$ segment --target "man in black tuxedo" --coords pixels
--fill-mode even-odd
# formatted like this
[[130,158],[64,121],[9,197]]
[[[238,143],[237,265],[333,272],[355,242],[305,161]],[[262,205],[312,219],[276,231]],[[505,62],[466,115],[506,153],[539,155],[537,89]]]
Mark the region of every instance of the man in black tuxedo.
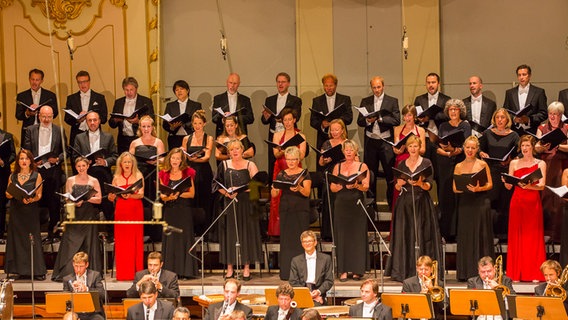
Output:
[[166,121],[162,121],[162,128],[168,132],[168,148],[170,150],[176,147],[180,147],[185,136],[193,133],[193,130],[191,118],[195,111],[202,109],[201,103],[189,99],[190,89],[189,84],[183,80],[177,80],[173,86],[173,91],[178,99],[175,101],[170,102],[166,105],[165,114],[169,115],[173,118],[182,114],[185,113],[189,115],[189,121],[185,123],[178,122],[170,123]]
[[[22,121],[21,137],[21,141],[24,141],[26,127],[39,123],[38,114],[39,109],[37,108],[41,105],[49,104],[52,108],[53,112],[53,118],[56,118],[58,114],[58,108],[56,96],[53,92],[41,87],[44,79],[44,71],[37,69],[32,69],[29,73],[29,77],[30,89],[18,93],[17,97],[17,101],[22,103],[17,103],[16,108],[16,119]],[[28,109],[25,105],[31,107],[34,111]]]
[[224,301],[212,304],[207,309],[203,320],[229,320],[232,312],[236,310],[240,310],[244,312],[247,320],[252,320],[252,309],[249,307],[237,301],[237,298],[240,293],[241,287],[240,281],[233,278],[227,278],[224,283],[223,287],[224,293]]
[[326,293],[332,288],[334,282],[331,259],[329,255],[316,251],[317,242],[315,232],[308,230],[302,233],[300,237],[301,243],[306,253],[294,257],[291,262],[289,282],[293,287],[306,287],[310,289],[312,298],[317,306],[325,304]]
[[[90,111],[96,111],[100,117],[100,123],[102,124],[106,123],[108,111],[105,97],[101,94],[94,91],[90,88],[90,76],[88,72],[84,70],[77,72],[76,79],[79,89],[76,93],[69,95],[66,102],[66,110],[70,110],[79,115],[83,115]],[[74,146],[75,136],[79,133],[87,131],[88,127],[84,116],[79,120],[66,112],[64,120],[70,127],[70,137],[69,144]]]
[[[267,141],[272,141],[274,133],[285,130],[282,123],[282,119],[273,115],[274,114],[279,115],[282,110],[286,107],[293,108],[298,116],[296,120],[296,125],[301,116],[301,112],[302,100],[298,97],[290,94],[288,90],[290,85],[290,75],[284,72],[279,72],[276,77],[277,94],[267,97],[264,104],[273,114],[267,111],[263,109],[262,113],[261,122],[265,125],[269,125],[268,137]],[[273,152],[268,152],[268,170],[270,183],[272,180],[272,174],[274,170],[274,166],[275,158]]]
[[478,76],[473,76],[469,78],[469,88],[471,95],[463,99],[463,101],[466,107],[466,117],[469,122],[473,122],[472,127],[478,137],[484,132],[479,132],[476,128],[475,123],[486,129],[491,125],[491,120],[496,108],[496,103],[482,94],[483,83],[481,78]]
[[98,292],[101,310],[90,313],[78,313],[80,319],[100,320],[105,319],[104,304],[105,290],[102,281],[102,275],[97,271],[87,269],[89,265],[88,254],[84,252],[77,252],[73,257],[73,265],[74,273],[67,275],[63,278],[63,290],[67,292],[81,293],[88,292]]
[[558,101],[564,104],[564,114],[567,118],[568,116],[568,89],[564,89],[560,91],[559,90],[559,94]]
[[64,179],[61,165],[64,159],[63,153],[63,149],[66,145],[66,139],[61,129],[57,125],[53,124],[53,111],[51,107],[46,105],[39,110],[39,114],[40,124],[36,124],[31,126],[26,129],[23,148],[31,151],[35,159],[42,155],[47,155],[36,161],[40,173],[45,187],[40,202],[40,207],[49,209],[48,241],[54,239],[54,234],[53,230],[60,218],[60,197],[54,192],[59,191]]
[[180,295],[180,291],[178,283],[178,279],[176,274],[168,270],[162,269],[163,264],[161,252],[151,252],[148,256],[147,262],[148,268],[137,272],[132,285],[127,291],[127,297],[131,298],[136,297],[142,283],[146,281],[153,281],[157,288],[159,298],[173,298],[177,299]]
[[[4,235],[6,224],[6,207],[8,200],[5,194],[11,172],[11,165],[15,160],[16,156],[15,149],[14,138],[12,134],[1,129],[0,130],[0,243],[5,243]],[[2,115],[0,111],[0,121]]]
[[278,299],[278,305],[269,306],[264,319],[267,320],[276,320],[280,319],[293,320],[301,320],[302,310],[291,306],[292,301],[294,297],[294,291],[292,286],[288,283],[281,283],[276,290],[276,295]]
[[[91,163],[88,170],[88,174],[94,177],[98,180],[101,187],[102,196],[108,195],[104,187],[104,183],[111,183],[113,178],[111,167],[116,164],[117,155],[117,151],[113,136],[109,133],[103,132],[100,128],[101,120],[99,114],[95,111],[89,111],[85,118],[85,122],[88,127],[87,131],[78,134],[74,140],[72,158],[74,162],[77,157],[87,155],[100,149],[105,149],[105,154],[95,158]],[[106,220],[110,221],[114,220],[114,209],[113,204],[109,201],[103,201],[100,205]],[[114,228],[111,226],[107,230],[112,237]]]
[[[226,82],[227,88],[226,92],[219,94],[214,97],[212,109],[212,120],[216,125],[216,137],[223,133],[223,121],[224,117],[236,112],[237,120],[239,124],[239,127],[243,133],[248,135],[247,125],[254,123],[254,116],[251,103],[250,98],[239,93],[238,89],[240,85],[240,76],[236,73],[231,73],[228,77]],[[216,109],[219,108],[222,110],[223,114],[219,113]]]
[[400,125],[400,115],[398,99],[384,94],[384,78],[377,76],[371,79],[370,84],[374,94],[361,100],[360,107],[365,109],[368,114],[380,111],[381,113],[377,115],[369,117],[364,117],[360,112],[357,121],[358,126],[365,128],[364,149],[364,161],[373,173],[375,178],[371,180],[370,189],[371,194],[376,194],[376,179],[379,173],[379,162],[382,167],[384,172],[387,187],[386,196],[389,206],[392,210],[393,186],[394,177],[392,168],[395,162],[395,157],[392,145],[385,141],[394,142],[394,127]]
[[124,119],[112,116],[109,120],[109,126],[112,128],[118,128],[117,145],[119,154],[129,150],[131,142],[137,138],[137,132],[140,118],[145,115],[149,115],[150,117],[154,118],[153,102],[150,98],[137,94],[138,87],[138,83],[136,79],[132,77],[126,77],[122,82],[122,87],[125,93],[125,97],[120,98],[115,101],[112,112],[118,114],[129,115],[136,111],[141,110],[133,119]]
[[357,318],[369,318],[381,320],[392,320],[392,311],[391,307],[382,304],[379,295],[379,287],[378,282],[374,279],[366,279],[360,287],[361,298],[362,302],[350,307],[349,310],[349,316]]
[[[327,118],[317,112],[322,112],[324,115],[340,107],[344,110],[339,117],[344,123],[346,127],[352,122],[353,118],[352,106],[350,97],[336,92],[338,80],[334,74],[325,74],[322,78],[322,82],[325,93],[317,97],[313,98],[312,107],[316,112],[312,111],[310,117],[310,126],[317,130],[317,139],[316,146],[319,151],[324,141],[330,139],[328,135],[330,123],[335,118]],[[325,168],[318,165],[318,171],[323,171]]]
[[532,73],[530,66],[524,64],[517,67],[516,72],[517,78],[519,85],[506,91],[505,96],[504,107],[509,110],[516,112],[530,105],[535,109],[520,117],[514,117],[512,129],[521,135],[525,130],[535,134],[539,125],[548,117],[547,104],[547,99],[545,90],[530,84],[531,73]]
[[158,290],[154,282],[148,280],[141,283],[139,291],[139,295],[141,302],[128,308],[126,320],[172,320],[174,312],[174,307],[172,303],[166,300],[162,300],[158,299]]

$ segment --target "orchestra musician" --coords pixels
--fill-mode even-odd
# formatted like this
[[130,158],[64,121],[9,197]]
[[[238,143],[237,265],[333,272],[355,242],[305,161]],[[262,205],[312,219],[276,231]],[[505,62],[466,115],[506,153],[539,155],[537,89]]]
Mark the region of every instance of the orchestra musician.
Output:
[[237,298],[240,293],[241,287],[241,282],[233,278],[229,278],[224,281],[223,290],[224,301],[209,305],[205,313],[204,320],[228,320],[232,312],[236,310],[244,311],[247,320],[252,320],[252,309],[249,307],[237,301]]
[[154,282],[158,290],[158,298],[177,298],[180,296],[180,292],[177,275],[171,271],[163,269],[163,264],[161,252],[152,252],[148,255],[147,262],[148,268],[137,272],[132,285],[126,292],[127,297],[134,298],[138,296],[138,292],[142,283],[148,280]]
[[[550,296],[551,288],[553,286],[558,288],[559,293],[561,287],[564,291],[564,295],[566,294],[566,290],[568,290],[568,282],[563,283],[560,281],[564,281],[567,279],[561,279],[561,273],[568,272],[568,268],[564,272],[559,262],[554,260],[547,260],[541,264],[540,270],[545,278],[546,282],[538,285],[534,288],[535,296]],[[564,299],[564,307],[568,313],[568,299]]]
[[79,313],[80,319],[99,320],[106,319],[103,305],[105,296],[105,290],[102,281],[102,276],[98,271],[87,269],[89,266],[89,256],[86,252],[79,251],[73,256],[72,260],[73,272],[63,277],[63,290],[67,292],[98,292],[99,296],[99,301],[101,308],[99,312],[85,313]]
[[349,310],[349,316],[359,318],[369,318],[381,320],[392,320],[392,311],[391,307],[382,304],[379,295],[379,283],[374,279],[367,279],[362,284],[360,288],[361,298],[362,302],[350,307]]
[[276,295],[278,299],[278,305],[269,306],[264,319],[267,320],[299,320],[303,311],[292,304],[296,304],[293,300],[294,296],[294,291],[292,286],[288,283],[281,283],[276,290]]
[[127,311],[127,320],[138,320],[142,319],[147,320],[167,320],[172,319],[174,311],[174,307],[172,303],[166,300],[158,299],[158,290],[154,282],[150,280],[148,280],[141,283],[139,291],[139,295],[141,302],[129,307]]

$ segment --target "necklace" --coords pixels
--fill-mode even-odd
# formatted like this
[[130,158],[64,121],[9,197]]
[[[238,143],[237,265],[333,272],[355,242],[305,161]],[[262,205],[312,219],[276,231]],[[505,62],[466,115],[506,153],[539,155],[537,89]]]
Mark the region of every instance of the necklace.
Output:
[[30,178],[31,174],[32,173],[18,173],[18,179],[21,180],[26,180]]

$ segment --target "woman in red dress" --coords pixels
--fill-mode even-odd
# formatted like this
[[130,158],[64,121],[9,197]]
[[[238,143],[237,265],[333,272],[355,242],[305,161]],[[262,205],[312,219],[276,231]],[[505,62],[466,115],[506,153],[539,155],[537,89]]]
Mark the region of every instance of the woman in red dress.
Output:
[[[509,174],[519,177],[532,172],[540,168],[543,177],[529,184],[519,183],[515,186],[510,205],[508,235],[507,269],[507,275],[514,281],[545,281],[539,269],[541,264],[546,260],[545,255],[543,217],[540,191],[545,188],[546,166],[545,162],[534,157],[536,139],[529,135],[523,135],[519,142],[522,158],[512,160],[509,166]],[[505,182],[505,187],[509,190],[514,186]]]
[[[136,272],[143,269],[143,224],[115,224],[115,251],[116,279],[120,281],[133,280]],[[115,221],[144,221],[142,199],[144,195],[144,189],[143,186],[131,194],[117,195],[113,193],[107,194],[110,201],[116,201],[115,206]],[[126,188],[140,179],[144,179],[142,173],[138,170],[136,158],[128,152],[123,152],[117,160],[116,167],[116,171],[112,183],[115,186]]]
[[[282,144],[298,134],[300,134],[305,140],[297,146],[300,151],[299,159],[300,163],[299,167],[301,168],[301,162],[304,158],[306,153],[306,138],[295,126],[298,116],[295,110],[291,108],[284,108],[281,112],[283,127],[284,125],[284,130],[274,134],[272,142]],[[271,197],[269,221],[267,234],[270,236],[280,236],[280,217],[279,213],[280,199],[280,195],[272,198]],[[280,171],[288,168],[285,158],[283,149],[279,147],[280,148],[273,148],[273,153],[276,159],[274,166],[273,177],[274,181]]]

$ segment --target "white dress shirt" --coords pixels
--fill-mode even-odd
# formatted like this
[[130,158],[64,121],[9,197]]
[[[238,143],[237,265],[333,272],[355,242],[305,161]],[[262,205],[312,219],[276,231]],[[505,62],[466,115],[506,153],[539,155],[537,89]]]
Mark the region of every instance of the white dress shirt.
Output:
[[[435,104],[436,104],[438,99],[439,93],[439,91],[432,95],[430,93],[426,94],[428,95],[428,107],[430,107]],[[438,134],[438,130],[434,121],[434,119],[430,119],[427,128],[432,132],[437,135]],[[439,106],[442,108],[444,108],[444,106]]]
[[[181,115],[186,112],[187,103],[189,99],[188,97],[185,101],[182,101],[178,100],[178,101],[180,112],[179,114]],[[182,124],[176,133],[177,136],[185,136],[188,134],[185,130],[183,124]]]
[[373,314],[375,310],[376,304],[377,306],[378,301],[374,301],[373,303],[369,304],[363,302],[363,308],[362,317],[365,318],[373,318]]
[[[123,111],[123,115],[131,115],[135,110],[136,106],[136,102],[137,96],[132,99],[126,98],[126,99]],[[129,121],[125,120],[123,122],[123,134],[126,136],[133,136],[135,135],[132,124]]]
[[[41,87],[36,91],[35,91],[32,89],[31,89],[33,104],[39,105],[40,103],[41,93],[42,89]],[[38,122],[38,117],[36,116],[34,116],[34,124],[37,124]]]
[[307,276],[306,283],[308,283],[315,284],[316,278],[316,268],[317,252],[315,251],[310,255],[307,253],[305,253],[306,257],[307,267]]
[[232,93],[227,92],[228,97],[229,111],[231,113],[237,112],[236,111],[237,109],[238,93],[230,94]]
[[[366,135],[371,138],[374,139],[381,139],[379,138],[385,139],[390,138],[391,134],[390,135],[390,131],[381,132],[378,122],[379,121],[375,121],[372,125],[373,125],[372,130],[371,132],[367,131],[366,130]],[[381,110],[381,108],[383,101],[384,97],[384,93],[378,97],[374,95],[374,112]]]
[[328,110],[328,113],[334,110],[335,108],[336,94],[335,92],[332,96],[328,96],[326,93],[326,98]]
[[[143,304],[145,320],[154,320],[156,309],[157,311],[157,299],[153,306],[149,308],[144,304]],[[148,311],[149,309],[149,313]]]
[[[283,95],[282,95],[278,93],[277,96],[276,110],[276,114],[278,114],[283,110],[286,105],[286,103],[289,93],[287,92]],[[285,129],[283,124],[281,123],[283,122],[276,122],[274,133],[275,132],[283,131]]]

